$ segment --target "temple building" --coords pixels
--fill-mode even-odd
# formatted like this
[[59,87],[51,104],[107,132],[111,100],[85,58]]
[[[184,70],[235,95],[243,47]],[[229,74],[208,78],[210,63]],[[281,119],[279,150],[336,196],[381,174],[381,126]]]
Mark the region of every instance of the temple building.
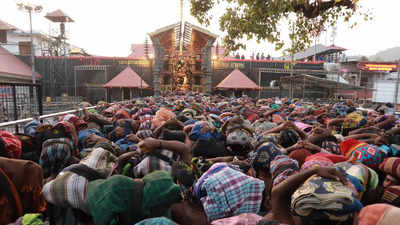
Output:
[[[295,55],[297,60],[293,63],[285,58],[262,57],[258,59],[226,56],[223,48],[219,46],[216,35],[202,28],[186,22],[180,22],[159,29],[149,33],[149,40],[142,44],[135,44],[131,46],[132,53],[126,57],[110,57],[81,55],[57,56],[37,56],[35,61],[37,70],[42,76],[43,96],[47,97],[70,96],[82,97],[84,101],[96,102],[100,100],[116,101],[142,95],[158,95],[178,91],[185,93],[191,91],[213,94],[217,93],[227,95],[245,94],[251,96],[267,97],[278,96],[288,96],[310,98],[331,98],[341,89],[354,89],[354,85],[341,84],[337,85],[331,82],[326,85],[319,85],[330,73],[326,68],[327,62],[336,61],[343,57],[342,53],[345,49],[335,46],[318,46]],[[105,85],[123,72],[130,71],[141,84],[133,83],[127,86],[119,84]],[[246,82],[252,85],[227,88],[225,79],[229,76],[242,78],[246,76]],[[26,63],[30,64],[29,56],[17,56]],[[302,75],[302,83],[296,82]],[[286,79],[292,76],[294,81]],[[317,83],[313,78],[318,78]]]
[[174,24],[155,31],[149,34],[153,44],[154,52],[153,87],[155,93],[166,91],[174,91],[172,90],[183,91],[212,92],[212,86],[211,48],[218,36],[185,21],[184,25],[181,23]]

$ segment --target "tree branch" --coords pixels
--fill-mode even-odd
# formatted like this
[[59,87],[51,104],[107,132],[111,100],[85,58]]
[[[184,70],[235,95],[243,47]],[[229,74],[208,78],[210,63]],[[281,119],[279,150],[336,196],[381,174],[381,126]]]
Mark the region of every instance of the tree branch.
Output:
[[310,0],[305,0],[305,2],[298,2],[298,0],[293,0],[292,3],[294,10],[297,11],[303,12],[304,16],[311,19],[311,18],[315,18],[319,16],[322,13],[330,9],[335,7],[342,6],[353,9],[355,7],[355,3],[351,0],[342,0],[338,2],[334,0],[325,1],[323,0],[317,0],[310,4]]

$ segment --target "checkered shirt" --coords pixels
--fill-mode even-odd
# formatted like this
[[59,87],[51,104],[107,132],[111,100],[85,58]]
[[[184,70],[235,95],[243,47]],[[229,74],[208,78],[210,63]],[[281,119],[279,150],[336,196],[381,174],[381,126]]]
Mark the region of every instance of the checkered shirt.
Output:
[[[212,221],[217,219],[235,216],[244,213],[258,213],[260,209],[263,198],[264,182],[258,179],[246,175],[227,166],[226,167],[211,175],[204,182],[202,189],[206,190],[207,194],[208,195],[200,199],[209,221]],[[218,165],[220,163],[216,163],[213,167]]]

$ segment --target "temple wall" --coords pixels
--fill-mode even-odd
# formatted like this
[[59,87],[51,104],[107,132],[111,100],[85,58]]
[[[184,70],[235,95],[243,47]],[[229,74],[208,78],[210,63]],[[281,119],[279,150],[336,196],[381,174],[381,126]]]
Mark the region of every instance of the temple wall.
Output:
[[[135,71],[142,77],[144,81],[153,87],[160,85],[160,74],[163,68],[164,62],[153,59],[136,59],[124,57],[36,57],[36,69],[42,76],[42,81],[44,93],[44,97],[48,96],[53,97],[64,95],[74,96],[75,85],[74,74],[74,67],[85,65],[107,65],[107,77],[108,81],[112,79],[129,65]],[[247,60],[211,60],[209,64],[203,60],[202,65],[202,71],[205,75],[205,80],[202,84],[206,86],[206,90],[211,90],[228,75],[235,69],[239,69],[258,85],[259,68],[281,69],[285,68],[285,62],[275,62],[267,61],[259,62]],[[104,71],[78,71],[76,76],[83,77],[93,77],[90,79],[85,79],[84,83],[77,84],[83,89],[90,89],[91,85],[96,85],[100,87],[103,85],[95,76],[104,77]],[[296,70],[310,69],[323,71],[323,64],[311,63],[297,63],[294,68]],[[261,86],[265,86],[270,82],[264,78],[268,77],[277,76],[263,72]],[[29,56],[19,56],[25,63],[30,64]],[[97,96],[83,96],[88,100]],[[286,76],[290,74],[281,73],[279,76]],[[151,96],[154,92],[145,91]]]

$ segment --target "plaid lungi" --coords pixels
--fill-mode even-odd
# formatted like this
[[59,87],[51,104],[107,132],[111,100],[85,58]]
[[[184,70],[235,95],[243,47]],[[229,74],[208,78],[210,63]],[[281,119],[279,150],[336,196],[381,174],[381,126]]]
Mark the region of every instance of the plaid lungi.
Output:
[[[212,221],[217,219],[235,216],[244,213],[258,213],[260,209],[263,198],[264,182],[258,179],[251,177],[231,168],[226,163],[226,166],[217,172],[209,176],[202,185],[201,189],[205,190],[208,195],[200,199],[209,221]],[[221,166],[219,162],[210,168],[211,171],[215,167]]]

